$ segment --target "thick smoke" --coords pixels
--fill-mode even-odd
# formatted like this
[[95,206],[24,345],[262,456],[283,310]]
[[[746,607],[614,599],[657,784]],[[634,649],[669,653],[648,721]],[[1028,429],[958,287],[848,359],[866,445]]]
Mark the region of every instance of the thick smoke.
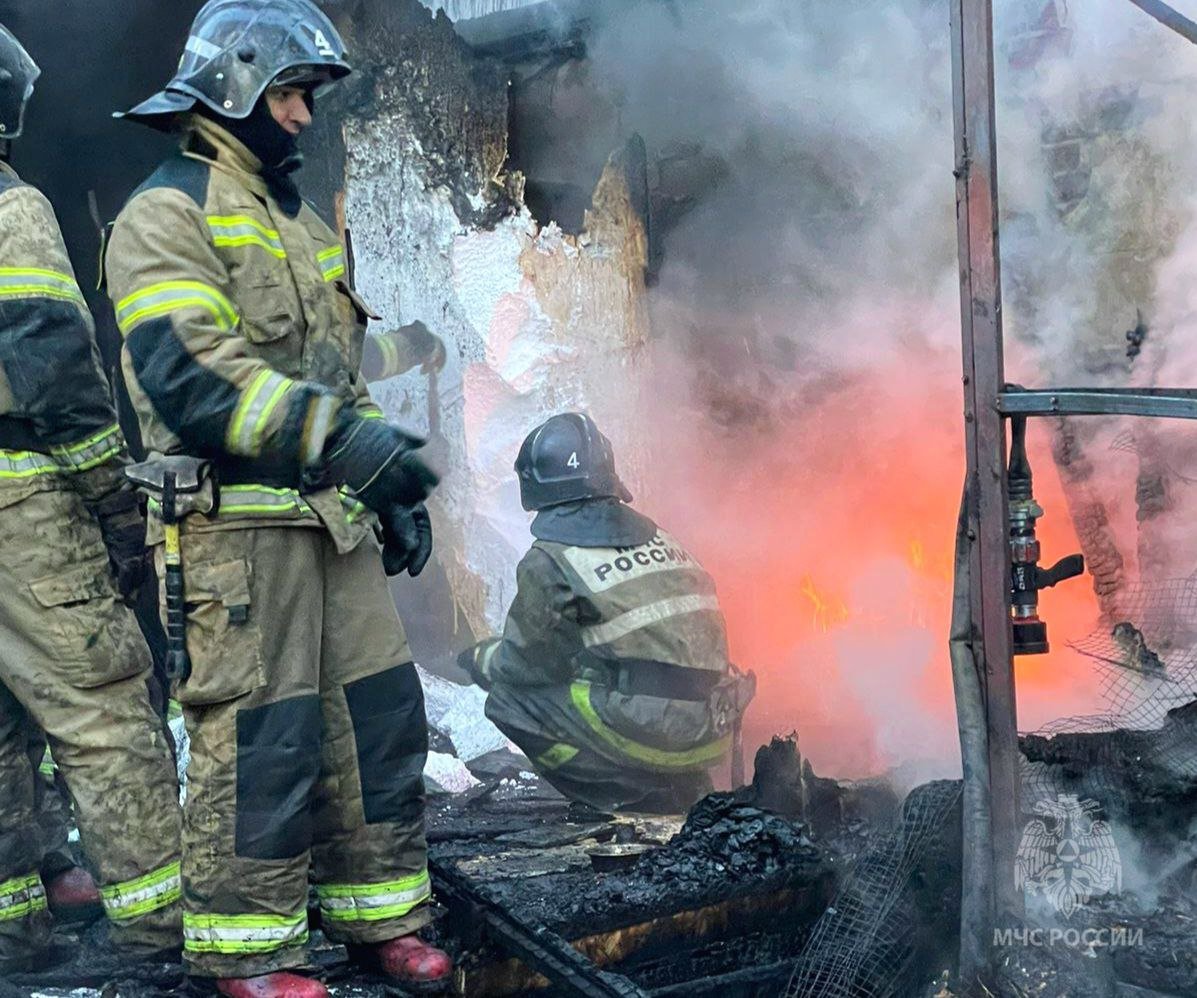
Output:
[[[646,2],[615,22],[590,49],[595,68],[623,96],[621,124],[644,135],[661,169],[696,150],[724,164],[697,205],[669,233],[652,307],[658,342],[651,469],[644,504],[696,548],[720,582],[738,663],[761,673],[763,693],[749,725],[759,734],[796,725],[817,768],[850,775],[923,758],[954,769],[956,752],[946,650],[952,536],[963,468],[948,15],[944,2],[709,2],[674,8]],[[1064,3],[1025,0],[999,6],[999,110],[1009,377],[1034,385],[1156,383],[1168,367],[1145,352],[1131,363],[1126,335],[1144,315],[1148,348],[1164,341],[1183,358],[1180,329],[1197,304],[1173,251],[1191,245],[1188,175],[1197,164],[1187,112],[1197,53],[1125,2],[1069,11]],[[1085,580],[1043,598],[1057,653],[1020,664],[1021,725],[1028,728],[1100,703],[1090,663],[1065,648],[1096,625],[1097,609]],[[1083,430],[1122,543],[1133,556],[1136,474],[1133,452],[1109,450],[1120,427],[1097,421]],[[1037,423],[1031,439],[1046,562],[1079,548],[1051,455],[1053,426]]]

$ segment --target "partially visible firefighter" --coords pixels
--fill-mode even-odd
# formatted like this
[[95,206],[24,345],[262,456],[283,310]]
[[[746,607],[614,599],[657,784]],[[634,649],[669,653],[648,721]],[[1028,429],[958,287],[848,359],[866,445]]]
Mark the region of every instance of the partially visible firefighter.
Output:
[[[309,0],[210,0],[195,17],[176,75],[164,90],[122,116],[181,136],[181,147],[132,195],[115,224],[106,258],[108,287],[123,338],[123,369],[150,458],[133,472],[151,496],[151,539],[157,546],[168,632],[185,619],[185,656],[175,650],[176,690],[191,740],[183,835],[184,957],[187,971],[234,998],[316,998],[328,993],[321,983],[298,972],[307,962],[309,870],[325,936],[347,946],[352,959],[408,990],[436,991],[450,983],[451,960],[416,934],[431,921],[424,827],[423,771],[428,739],[422,691],[384,573],[419,573],[431,551],[431,526],[423,504],[437,478],[416,454],[421,442],[387,423],[359,373],[369,309],[354,292],[341,240],[301,197],[292,175],[300,163],[296,138],[310,124],[321,90],[350,73],[342,40],[331,21]],[[180,575],[185,617],[170,583]]]
[[552,417],[526,437],[515,464],[524,509],[536,512],[531,529],[536,541],[517,568],[517,590],[501,638],[488,639],[462,656],[462,665],[488,693],[486,715],[530,757],[540,774],[567,797],[596,809],[681,813],[712,788],[708,771],[728,760],[733,734],[756,689],[753,676],[739,674],[729,663],[725,625],[711,577],[677,540],[628,505],[632,498],[617,474],[611,444],[587,415],[569,412]]
[[21,135],[25,109],[40,71],[18,41],[0,25],[0,366],[0,634],[0,974],[29,965],[47,938],[47,891],[85,905],[94,887],[65,850],[66,807],[41,808],[42,796],[54,793],[38,774],[47,740],[71,798],[83,848],[94,871],[114,942],[135,960],[177,952],[180,943],[177,780],[162,725],[151,706],[147,684],[151,661],[128,602],[148,572],[144,517],[123,473],[127,459],[110,389],[101,368],[91,317],[73,273],[52,206],[36,188],[23,182],[7,162],[9,142]]

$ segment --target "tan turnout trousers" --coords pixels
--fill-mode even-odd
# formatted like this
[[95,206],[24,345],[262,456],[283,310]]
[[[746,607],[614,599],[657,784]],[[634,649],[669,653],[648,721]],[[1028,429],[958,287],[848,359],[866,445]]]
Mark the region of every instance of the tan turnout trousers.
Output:
[[375,544],[367,541],[340,555],[328,531],[302,527],[248,527],[182,535],[191,677],[177,689],[191,739],[183,857],[185,959],[189,972],[198,975],[248,977],[306,964],[309,867],[313,873],[325,932],[333,941],[368,944],[413,932],[428,922],[429,880],[425,862],[423,770],[428,745],[423,696]]
[[130,611],[116,598],[99,529],[75,492],[43,490],[0,510],[0,676],[0,967],[20,966],[46,937],[46,897],[38,876],[44,846],[36,817],[35,770],[28,753],[28,720],[43,730],[73,802],[83,848],[99,882],[114,941],[136,956],[179,946],[179,814],[176,776],[161,725],[150,704],[146,682],[150,667],[149,654]]

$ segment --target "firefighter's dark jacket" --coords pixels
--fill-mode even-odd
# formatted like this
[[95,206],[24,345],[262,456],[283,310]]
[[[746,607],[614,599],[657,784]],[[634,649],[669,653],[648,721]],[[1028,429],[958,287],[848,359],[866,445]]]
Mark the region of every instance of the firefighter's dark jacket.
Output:
[[38,491],[73,489],[90,502],[104,497],[123,485],[121,469],[127,462],[125,443],[117,423],[110,387],[103,373],[96,344],[93,321],[76,280],[52,206],[39,190],[23,182],[8,165],[0,162],[0,506],[8,506]]
[[[470,671],[493,692],[505,688],[558,687],[565,710],[542,735],[575,747],[586,745],[616,761],[652,769],[704,768],[720,761],[728,747],[728,733],[753,696],[754,685],[730,667],[725,624],[710,575],[674,538],[615,500],[601,500],[569,511],[554,522],[540,514],[533,529],[538,538],[517,569],[517,589],[501,639],[491,639],[475,648]],[[487,714],[503,728],[502,710],[488,702]]]
[[212,121],[194,115],[187,120],[180,151],[170,158],[135,192],[116,221],[106,256],[107,285],[124,341],[122,365],[148,450],[189,454],[213,461],[221,484],[220,508],[208,517],[189,516],[184,529],[222,529],[251,523],[327,527],[342,551],[353,547],[372,530],[372,517],[349,496],[313,484],[307,474],[318,465],[327,436],[343,406],[367,418],[382,418],[359,374],[368,309],[348,285],[344,250],[337,235],[302,200],[275,196],[251,151]]

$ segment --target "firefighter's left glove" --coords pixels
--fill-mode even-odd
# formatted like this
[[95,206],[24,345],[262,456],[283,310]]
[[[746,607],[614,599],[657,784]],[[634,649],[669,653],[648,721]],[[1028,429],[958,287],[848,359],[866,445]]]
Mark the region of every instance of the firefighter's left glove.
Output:
[[385,574],[390,578],[406,571],[413,578],[420,574],[429,560],[433,546],[433,536],[431,520],[425,505],[421,504],[411,508],[396,506],[380,516],[383,535],[383,558]]
[[132,605],[138,590],[151,572],[151,553],[146,545],[146,520],[140,508],[137,493],[131,490],[123,489],[88,505],[89,510],[98,523],[108,555],[109,565],[119,593],[126,603]]
[[427,498],[440,479],[416,454],[423,442],[380,420],[363,419],[355,414],[345,418],[329,437],[324,453],[324,472],[334,483],[347,485],[361,502],[376,513],[385,514],[394,506],[415,506]]

